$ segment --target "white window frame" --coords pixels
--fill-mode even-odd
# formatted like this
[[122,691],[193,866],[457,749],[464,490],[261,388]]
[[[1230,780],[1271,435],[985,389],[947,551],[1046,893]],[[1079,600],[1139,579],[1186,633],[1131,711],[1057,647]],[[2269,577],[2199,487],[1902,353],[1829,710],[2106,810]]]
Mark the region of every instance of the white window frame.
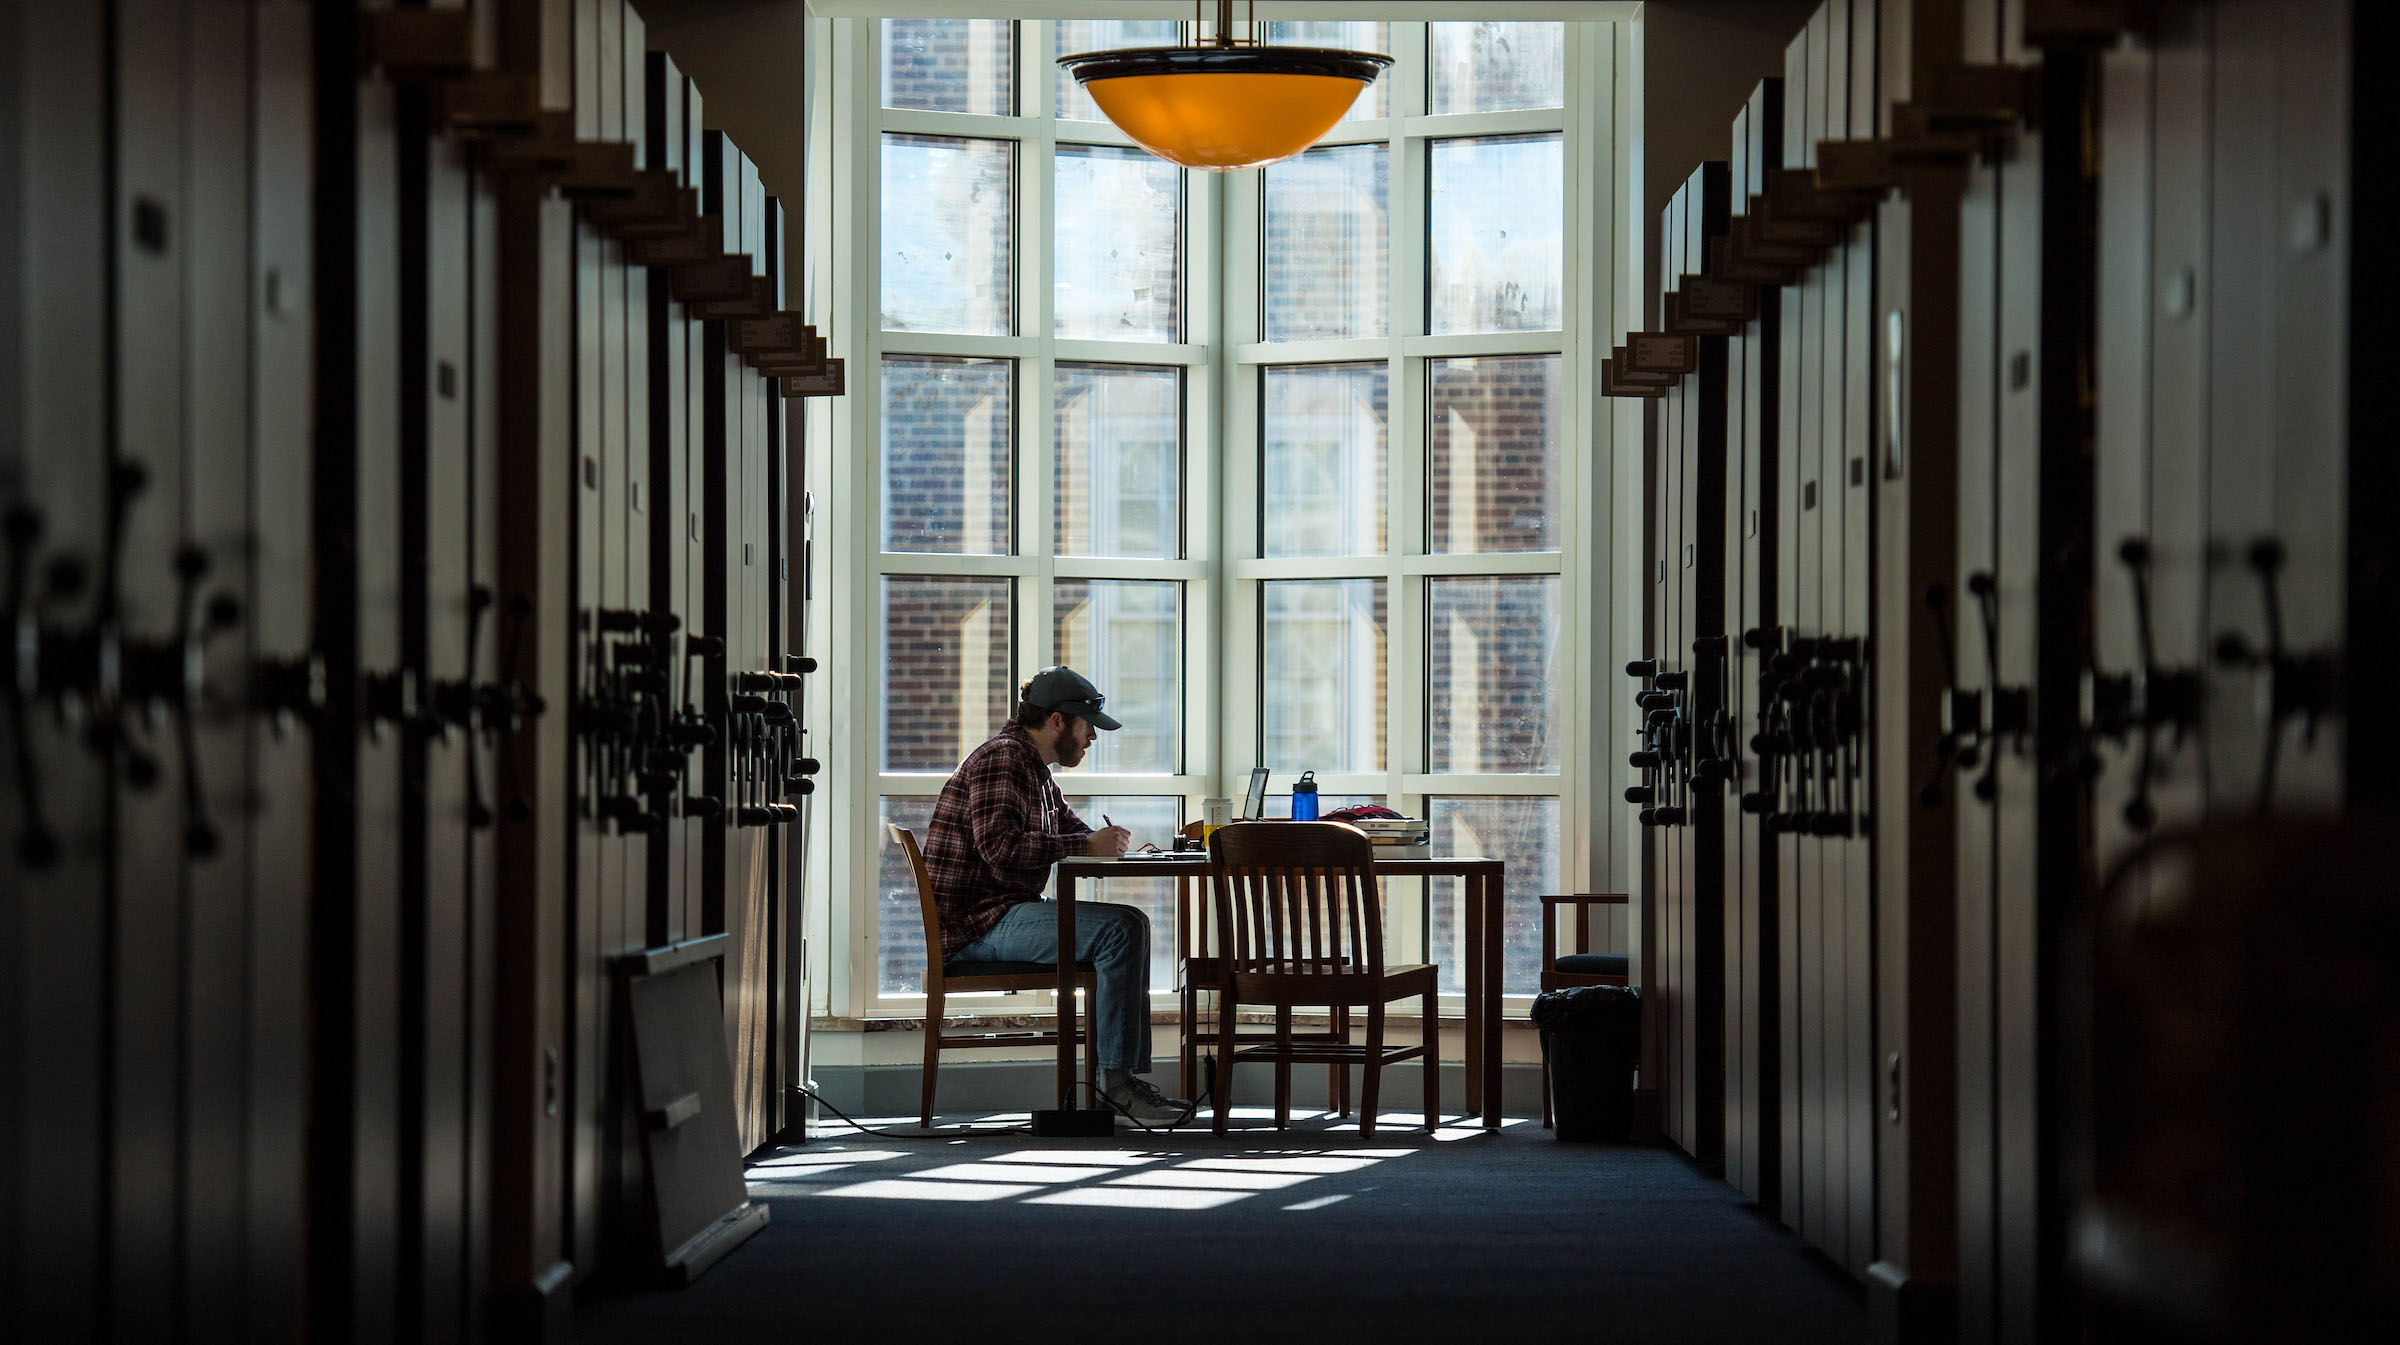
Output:
[[[1052,581],[1064,578],[1179,580],[1186,628],[1183,774],[1061,776],[1067,794],[1177,796],[1192,819],[1207,797],[1238,797],[1257,752],[1260,583],[1276,578],[1369,576],[1387,582],[1388,752],[1383,772],[1319,776],[1326,793],[1376,793],[1415,813],[1433,796],[1558,797],[1562,886],[1626,890],[1630,829],[1615,799],[1624,748],[1613,669],[1640,640],[1640,622],[1609,602],[1615,573],[1640,546],[1640,419],[1597,397],[1597,367],[1630,317],[1619,296],[1641,265],[1626,198],[1638,182],[1638,38],[1620,6],[1535,3],[1477,6],[1475,19],[1568,22],[1564,109],[1426,117],[1422,20],[1462,17],[1444,7],[1261,3],[1259,19],[1390,19],[1398,65],[1389,118],[1343,122],[1321,142],[1390,145],[1389,336],[1368,341],[1257,343],[1257,239],[1263,175],[1186,173],[1182,343],[1060,341],[1052,336],[1052,151],[1058,143],[1131,144],[1113,125],[1053,119],[1055,79],[1044,23],[1024,22],[1015,49],[1020,118],[881,108],[879,17],[1189,17],[1189,6],[918,2],[817,4],[811,21],[809,311],[848,363],[848,396],[807,404],[817,577],[810,647],[827,652],[809,704],[828,764],[803,881],[829,899],[809,902],[811,1012],[852,1018],[915,1017],[922,997],[878,993],[879,799],[939,793],[945,775],[882,772],[879,599],[886,575],[1006,577],[1018,581],[1014,658],[1020,676],[1051,661]],[[1559,131],[1567,171],[1561,332],[1422,336],[1426,143],[1429,139]],[[1559,552],[1429,556],[1423,530],[1425,362],[1429,357],[1559,353],[1564,445]],[[880,319],[879,148],[885,131],[1016,140],[1016,335],[1007,338],[883,332]],[[1426,583],[1435,576],[1556,574],[1563,622],[1556,775],[1435,775],[1423,772]],[[994,558],[881,551],[880,364],[887,353],[1017,360],[1015,554]],[[1256,518],[1260,366],[1379,359],[1391,367],[1388,552],[1377,564],[1259,557]],[[1056,557],[1049,508],[1053,371],[1059,361],[1184,367],[1183,559],[1163,561]],[[1398,953],[1422,947],[1415,895],[1394,890]],[[992,1007],[1011,1014],[1048,1012],[1048,997],[1029,993]],[[1627,948],[1622,915],[1603,943]],[[1172,986],[1159,986],[1154,1003],[1172,1007]],[[1535,894],[1512,882],[1511,905]]]

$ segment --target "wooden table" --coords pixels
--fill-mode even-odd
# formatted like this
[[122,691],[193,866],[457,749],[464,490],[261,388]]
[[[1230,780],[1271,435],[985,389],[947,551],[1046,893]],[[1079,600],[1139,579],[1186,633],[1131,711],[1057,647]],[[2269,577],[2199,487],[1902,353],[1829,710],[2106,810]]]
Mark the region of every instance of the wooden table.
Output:
[[[1504,863],[1486,857],[1378,858],[1372,869],[1379,878],[1456,876],[1465,881],[1464,959],[1466,1113],[1481,1112],[1486,1129],[1500,1125]],[[1201,879],[1191,889],[1205,899],[1212,867],[1206,856],[1195,854],[1183,859],[1139,860],[1068,857],[1058,863],[1059,1015],[1058,1071],[1060,1107],[1069,1107],[1076,1078],[1074,1043],[1077,1012],[1074,990],[1075,888],[1079,880],[1144,877]]]

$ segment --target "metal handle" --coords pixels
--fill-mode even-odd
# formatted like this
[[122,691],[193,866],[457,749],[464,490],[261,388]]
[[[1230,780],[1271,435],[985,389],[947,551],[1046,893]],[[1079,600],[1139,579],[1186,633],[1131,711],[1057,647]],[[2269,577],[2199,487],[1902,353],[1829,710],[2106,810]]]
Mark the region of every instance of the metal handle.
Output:
[[30,700],[39,686],[42,632],[27,603],[34,551],[44,530],[41,516],[26,506],[10,507],[4,520],[7,563],[6,596],[7,709],[23,823],[18,848],[19,859],[29,870],[43,870],[58,862],[61,846],[46,817],[37,783],[39,774],[30,736]]

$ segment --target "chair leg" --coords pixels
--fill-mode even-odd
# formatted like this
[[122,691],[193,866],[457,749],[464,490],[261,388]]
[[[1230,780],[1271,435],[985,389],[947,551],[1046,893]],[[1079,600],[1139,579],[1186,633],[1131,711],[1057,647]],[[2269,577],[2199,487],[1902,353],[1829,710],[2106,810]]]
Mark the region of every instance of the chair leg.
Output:
[[1214,1106],[1213,1131],[1219,1135],[1226,1133],[1231,1103],[1233,1069],[1236,1044],[1236,1006],[1230,995],[1220,994],[1217,1006],[1219,1036],[1216,1075],[1213,1087]]
[[1379,1090],[1385,1027],[1384,1004],[1378,1003],[1368,1005],[1360,1109],[1360,1133],[1362,1138],[1373,1135],[1378,1114],[1380,1095]]
[[1423,999],[1423,1052],[1425,1119],[1429,1134],[1438,1129],[1440,1120],[1440,1034],[1438,1008],[1435,995],[1428,993]]
[[1292,1009],[1287,1005],[1278,1005],[1276,1020],[1276,1042],[1278,1055],[1275,1064],[1275,1125],[1278,1130],[1288,1128],[1290,1120],[1291,1081],[1291,1064],[1289,1056],[1292,1049],[1291,1036]]
[[[1083,985],[1083,1003],[1078,1017],[1079,1033],[1083,1041],[1084,1080],[1087,1091],[1087,1098],[1096,1099],[1098,1095],[1096,1067],[1096,1053],[1097,1033],[1091,1011],[1096,1005],[1096,982],[1086,981]],[[1086,1105],[1099,1105],[1095,1102]]]
[[937,992],[927,996],[923,1060],[921,1070],[921,1126],[929,1130],[933,1125],[944,996]]
[[1198,1060],[1196,1032],[1197,1022],[1197,989],[1189,983],[1187,972],[1186,984],[1180,990],[1179,1054],[1178,1095],[1187,1098],[1199,1097],[1197,1072]]
[[[1346,1065],[1337,1063],[1329,1066],[1328,1082],[1329,1090],[1329,1108],[1338,1118],[1346,1118],[1349,1113],[1349,1080]],[[1348,1043],[1350,1036],[1349,1005],[1335,1005],[1331,1012],[1331,1031],[1341,1042]]]

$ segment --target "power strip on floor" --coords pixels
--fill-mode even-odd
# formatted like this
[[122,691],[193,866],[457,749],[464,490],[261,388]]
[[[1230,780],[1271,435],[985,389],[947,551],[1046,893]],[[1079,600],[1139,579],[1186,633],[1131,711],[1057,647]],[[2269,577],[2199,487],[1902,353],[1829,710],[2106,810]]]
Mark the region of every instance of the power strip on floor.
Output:
[[1115,1113],[1102,1109],[1038,1109],[1031,1112],[1030,1129],[1035,1136],[1051,1138],[1082,1137],[1113,1137]]

